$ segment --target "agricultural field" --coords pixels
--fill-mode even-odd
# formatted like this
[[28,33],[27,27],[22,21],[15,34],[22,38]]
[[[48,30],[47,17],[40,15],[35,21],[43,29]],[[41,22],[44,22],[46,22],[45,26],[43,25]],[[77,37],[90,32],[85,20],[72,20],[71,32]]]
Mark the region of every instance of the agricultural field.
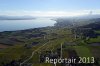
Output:
[[[81,65],[90,66],[99,66],[100,64],[100,46],[100,30],[96,30],[94,27],[93,30],[89,29],[84,29],[82,28],[87,26],[85,26],[77,27],[69,25],[69,27],[60,27],[60,29],[57,25],[57,27],[53,26],[54,27],[47,27],[24,30],[16,31],[11,31],[1,32],[0,35],[0,66],[53,66],[56,64],[52,63],[45,63],[45,59],[46,57],[59,59],[60,58],[71,58],[73,57],[78,60],[75,62],[79,61],[79,57],[84,57],[89,58],[94,57],[95,62],[91,64],[85,63],[81,63]],[[57,63],[57,66],[66,66],[69,64],[63,63],[61,64]],[[80,64],[76,63],[77,66],[80,66]],[[71,65],[75,65],[73,62]],[[94,37],[95,36],[97,37]]]

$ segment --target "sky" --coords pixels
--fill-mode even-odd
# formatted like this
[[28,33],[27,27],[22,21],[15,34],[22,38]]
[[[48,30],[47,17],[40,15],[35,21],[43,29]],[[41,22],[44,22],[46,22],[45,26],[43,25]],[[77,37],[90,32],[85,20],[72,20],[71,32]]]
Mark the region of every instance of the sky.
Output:
[[27,16],[25,15],[32,16],[74,16],[88,14],[92,11],[93,14],[100,14],[100,0],[0,0],[0,15],[16,16]]

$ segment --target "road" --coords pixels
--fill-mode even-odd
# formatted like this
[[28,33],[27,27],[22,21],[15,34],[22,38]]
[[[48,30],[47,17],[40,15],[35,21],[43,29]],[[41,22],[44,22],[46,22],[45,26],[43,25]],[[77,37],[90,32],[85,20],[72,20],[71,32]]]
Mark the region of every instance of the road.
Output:
[[28,61],[34,56],[35,52],[36,52],[46,45],[46,44],[50,42],[50,41],[46,43],[41,46],[34,51],[32,53],[30,57],[21,63],[20,62],[20,66],[21,66]]

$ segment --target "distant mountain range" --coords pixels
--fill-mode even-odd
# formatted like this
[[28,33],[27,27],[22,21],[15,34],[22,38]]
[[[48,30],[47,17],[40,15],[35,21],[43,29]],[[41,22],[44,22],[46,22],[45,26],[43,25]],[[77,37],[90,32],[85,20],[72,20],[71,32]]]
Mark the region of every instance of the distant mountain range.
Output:
[[0,20],[28,20],[35,19],[35,17],[31,16],[0,16]]

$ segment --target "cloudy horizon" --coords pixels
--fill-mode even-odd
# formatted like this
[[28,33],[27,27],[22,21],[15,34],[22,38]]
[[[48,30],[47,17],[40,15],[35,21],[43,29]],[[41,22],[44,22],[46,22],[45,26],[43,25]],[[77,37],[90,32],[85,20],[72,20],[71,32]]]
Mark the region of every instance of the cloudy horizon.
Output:
[[74,16],[87,15],[91,13],[92,14],[100,14],[100,10],[99,9],[97,10],[85,10],[73,11],[75,12],[71,11],[73,12],[69,11],[71,12],[63,11],[5,11],[2,13],[0,13],[0,15],[9,16],[45,16],[43,17],[48,16]]

